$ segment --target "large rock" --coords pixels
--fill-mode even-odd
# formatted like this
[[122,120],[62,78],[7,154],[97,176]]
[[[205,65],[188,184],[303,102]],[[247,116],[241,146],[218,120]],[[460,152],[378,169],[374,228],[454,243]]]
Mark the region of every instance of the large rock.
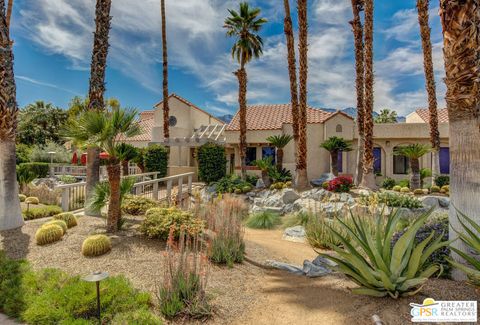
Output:
[[271,260],[267,260],[266,263],[266,265],[280,270],[284,270],[291,273],[298,275],[304,275],[303,269],[298,267],[297,266],[281,262]]
[[281,193],[276,193],[272,195],[271,195],[263,200],[262,204],[265,206],[274,207],[282,207],[284,206],[284,202],[283,202]]
[[300,196],[297,192],[292,189],[287,189],[283,191],[282,196],[282,200],[284,204],[289,204],[293,203],[300,198]]
[[341,215],[343,210],[345,207],[345,203],[343,202],[331,202],[327,203],[322,203],[320,206],[320,210],[324,212],[327,217],[332,218]]
[[435,207],[435,208],[439,207],[439,202],[438,197],[434,196],[425,196],[421,198],[420,199],[420,200],[425,207]]
[[283,239],[285,240],[297,242],[304,242],[306,234],[305,229],[303,226],[296,226],[292,227],[286,228],[283,234]]
[[326,267],[329,268],[337,266],[337,263],[334,262],[324,257],[319,255],[312,261],[312,263],[318,266]]
[[319,204],[318,202],[312,199],[308,198],[302,198],[300,199],[299,199],[294,202],[294,209],[297,211],[314,211],[315,209]]
[[414,217],[414,214],[412,210],[407,208],[398,208],[398,215],[403,219],[409,219]]
[[317,187],[322,187],[322,184],[327,181],[333,180],[336,177],[331,173],[324,173],[317,179],[315,179],[310,182],[312,186]]
[[305,275],[312,278],[317,277],[323,276],[328,274],[331,273],[331,270],[323,266],[314,264],[314,263],[307,260],[305,260],[303,264],[303,268],[302,270]]
[[265,188],[265,184],[261,178],[259,178],[256,183],[256,187],[257,189],[261,189]]
[[440,207],[445,208],[449,208],[450,204],[450,198],[446,197],[439,197],[438,200]]

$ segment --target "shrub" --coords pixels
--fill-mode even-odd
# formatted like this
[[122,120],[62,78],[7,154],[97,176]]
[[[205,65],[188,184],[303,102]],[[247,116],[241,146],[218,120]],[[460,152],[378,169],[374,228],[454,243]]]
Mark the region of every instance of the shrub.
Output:
[[17,144],[16,145],[16,164],[18,165],[22,163],[25,163],[30,162],[30,158],[31,152],[32,151],[31,147],[25,144],[19,143]]
[[389,214],[387,223],[381,225],[379,215],[378,220],[376,235],[372,236],[366,229],[365,220],[359,217],[352,216],[354,222],[352,227],[339,220],[342,228],[352,235],[347,238],[330,227],[332,234],[343,244],[343,248],[337,245],[331,247],[339,255],[335,257],[323,253],[319,254],[339,264],[334,269],[344,274],[360,287],[352,289],[353,293],[379,297],[390,296],[395,299],[401,296],[413,295],[419,291],[430,276],[436,273],[442,268],[438,265],[429,263],[428,258],[438,249],[447,246],[450,242],[442,242],[440,237],[432,241],[433,233],[419,244],[414,243],[416,233],[429,217],[430,213],[426,213],[419,217],[398,240],[392,248],[391,241],[400,216],[397,212]]
[[236,194],[240,194],[243,193],[243,189],[247,186],[251,187],[250,183],[247,182],[241,179],[238,175],[234,174],[228,176],[226,176],[214,183],[217,193],[233,193],[237,190],[238,190]]
[[432,193],[436,193],[440,192],[440,187],[435,185],[433,186],[432,186],[430,190]]
[[226,166],[227,162],[225,152],[225,148],[221,146],[211,143],[206,143],[198,148],[197,152],[198,166],[199,179],[207,183],[208,184],[217,181],[226,176]]
[[158,178],[160,178],[167,176],[168,160],[168,149],[160,145],[153,145],[145,148],[144,160],[145,172],[159,172]]
[[254,187],[255,187],[259,178],[257,175],[253,174],[247,174],[246,177],[246,181],[251,185]]
[[279,182],[285,182],[290,181],[292,180],[292,176],[290,171],[285,168],[283,168],[279,170],[276,166],[272,165],[268,168],[268,175],[272,180],[274,183]]
[[77,180],[75,176],[69,175],[62,175],[58,177],[61,182],[65,184],[72,184],[77,182]]
[[56,205],[60,203],[61,191],[60,189],[52,190],[45,184],[42,184],[38,186],[34,186],[31,184],[22,190],[24,195],[38,197],[40,202],[44,204],[52,205]]
[[17,167],[21,170],[29,171],[35,175],[35,178],[44,178],[48,176],[49,172],[49,164],[47,163],[37,162],[33,162],[31,163],[22,163]]
[[437,176],[436,176],[434,181],[436,185],[440,187],[440,188],[444,186],[445,185],[449,185],[449,176],[445,175],[439,175]]
[[[413,192],[413,194],[418,195],[422,195],[424,194],[424,190],[422,189],[415,189]],[[428,191],[427,189],[427,193],[428,195]]]
[[174,230],[173,236],[178,239],[182,228],[184,228],[186,233],[192,236],[198,235],[203,231],[205,224],[203,220],[193,217],[193,213],[189,212],[183,211],[175,207],[169,208],[153,208],[147,211],[146,216],[140,227],[140,231],[149,238],[153,238],[167,240],[172,227]]
[[396,192],[400,192],[402,187],[398,185],[396,185],[391,189]]
[[30,157],[30,161],[37,162],[50,163],[52,156],[48,152],[56,152],[53,156],[53,163],[69,163],[71,159],[71,153],[63,145],[48,141],[46,145],[36,145],[31,148]]
[[322,188],[326,190],[328,189],[329,185],[329,181],[326,181],[322,183]]
[[276,213],[265,211],[263,212],[255,213],[248,218],[246,222],[246,226],[250,228],[259,229],[271,229],[275,227],[277,225],[281,223],[280,216]]
[[306,239],[310,246],[314,248],[323,249],[329,249],[333,245],[340,245],[341,243],[331,232],[329,226],[336,228],[335,223],[337,222],[333,219],[327,218],[323,216],[315,217],[317,216],[312,216],[311,221],[306,225],[305,229],[306,235]]
[[388,190],[390,190],[394,187],[396,183],[394,179],[387,177],[383,180],[382,185],[382,187]]
[[411,190],[407,187],[402,187],[400,191],[400,192],[405,193],[409,193],[410,191]]
[[143,215],[150,209],[158,206],[158,202],[145,197],[129,195],[122,200],[122,210],[126,213],[132,215]]
[[93,257],[103,255],[110,251],[112,248],[111,239],[105,235],[100,234],[98,235],[92,235],[85,239],[82,245],[82,254],[87,257]]
[[449,185],[445,185],[441,187],[441,191],[442,190],[446,192],[449,192]]
[[77,219],[73,213],[65,212],[64,213],[60,213],[54,216],[53,218],[56,220],[62,220],[66,223],[68,228],[73,228],[71,227],[77,226],[78,222]]
[[56,206],[44,206],[40,207],[30,208],[27,210],[23,210],[23,215],[25,220],[30,220],[44,218],[51,217],[57,214],[62,213],[62,209],[60,207]]
[[4,313],[11,317],[19,318],[22,311],[26,308],[25,303],[25,291],[22,285],[24,274],[30,271],[30,268],[27,261],[22,260],[12,260],[7,258],[4,252],[0,250],[0,293],[0,310]]
[[31,183],[33,180],[37,178],[37,175],[32,171],[25,166],[16,166],[16,174],[17,182],[19,183],[21,192],[24,192],[27,185]]
[[62,220],[52,220],[48,222],[42,225],[43,226],[41,227],[46,226],[53,224],[61,227],[64,235],[66,233],[68,228],[66,223]]
[[379,203],[383,203],[390,207],[409,208],[411,209],[416,208],[420,208],[424,205],[416,198],[412,196],[387,192],[375,194],[373,194],[377,196]]
[[306,226],[307,226],[310,221],[311,218],[314,217],[311,213],[309,213],[301,211],[297,213],[286,216],[283,219],[282,227],[285,228],[292,227],[300,225],[305,227]]
[[58,241],[62,238],[64,233],[62,228],[60,226],[53,224],[49,224],[51,225],[45,225],[39,228],[35,234],[35,238],[37,245],[43,245],[52,243]]
[[38,205],[40,202],[38,198],[36,197],[27,197],[24,202],[27,204],[29,204]]
[[141,324],[150,325],[162,325],[163,323],[161,319],[150,311],[146,309],[137,309],[139,310],[129,311],[122,313],[116,314],[112,321],[112,324],[119,325],[132,325],[130,324],[139,325],[143,325]]
[[410,181],[407,179],[403,179],[399,181],[398,180],[397,185],[399,185],[401,188],[408,187],[409,189],[410,185]]
[[339,176],[330,181],[329,180],[329,185],[327,189],[328,191],[340,193],[347,192],[351,191],[350,190],[353,186],[353,181],[351,177]]
[[27,198],[26,195],[22,194],[20,194],[18,195],[20,202],[24,202],[26,199]]

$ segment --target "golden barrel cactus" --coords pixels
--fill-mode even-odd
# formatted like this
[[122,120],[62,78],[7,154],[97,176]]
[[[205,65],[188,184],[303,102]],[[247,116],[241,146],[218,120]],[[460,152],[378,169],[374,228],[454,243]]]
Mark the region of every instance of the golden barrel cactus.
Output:
[[64,235],[67,231],[68,227],[65,221],[61,220],[52,220],[42,225],[42,227],[44,227],[52,224],[57,225],[61,227],[63,231],[63,233]]
[[86,238],[82,245],[82,254],[87,257],[91,257],[98,256],[105,254],[111,250],[112,246],[110,238],[105,235],[94,235]]
[[64,212],[66,213],[61,213],[59,214],[54,216],[53,219],[57,220],[61,220],[65,222],[66,223],[68,228],[73,228],[71,227],[77,226],[78,222],[77,223],[77,218],[72,214],[74,213]]
[[39,203],[39,199],[36,197],[28,197],[25,199],[25,203],[28,204],[38,205]]
[[59,225],[53,224],[49,224],[51,225],[45,225],[39,228],[36,233],[35,235],[36,243],[39,245],[44,245],[58,241],[63,237],[63,230]]

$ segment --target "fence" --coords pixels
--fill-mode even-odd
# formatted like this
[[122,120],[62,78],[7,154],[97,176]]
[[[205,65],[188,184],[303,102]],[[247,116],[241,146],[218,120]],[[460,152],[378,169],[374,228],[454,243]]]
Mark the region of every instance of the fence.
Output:
[[[78,177],[86,177],[86,166],[70,165],[51,165],[51,174],[56,176],[65,175],[70,175]],[[130,175],[138,175],[140,171],[136,165],[129,164],[128,171]],[[103,180],[107,177],[106,166],[100,166],[100,176]]]

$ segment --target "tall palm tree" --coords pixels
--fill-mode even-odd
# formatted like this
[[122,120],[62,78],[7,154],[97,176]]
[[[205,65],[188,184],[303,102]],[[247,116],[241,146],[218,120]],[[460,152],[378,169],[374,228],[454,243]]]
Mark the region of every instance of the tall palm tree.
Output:
[[[88,100],[88,109],[95,111],[104,111],[105,107],[104,99],[105,87],[105,74],[107,63],[107,57],[109,45],[109,36],[111,16],[110,17],[111,0],[97,0],[96,5],[95,21],[96,25],[96,30],[94,34],[94,40],[91,65]],[[100,177],[99,170],[100,166],[99,149],[91,146],[87,148],[87,163],[86,186],[86,197],[87,201],[93,196],[95,189]],[[98,212],[92,210],[86,207],[86,214],[99,216]]]
[[364,119],[365,114],[364,109],[364,51],[363,28],[360,15],[364,8],[364,0],[352,0],[353,19],[350,23],[352,26],[354,36],[355,54],[356,78],[357,111],[357,117],[356,121],[359,135],[358,143],[355,183],[358,185],[361,181],[363,173],[363,160],[364,144],[365,140],[364,135]]
[[11,17],[13,8],[13,4],[14,0],[8,0],[8,3],[6,15],[6,20],[7,28],[10,28],[11,21]]
[[396,111],[386,108],[379,111],[381,112],[374,118],[374,123],[380,124],[387,123],[396,123],[398,122],[397,117],[397,113]]
[[246,97],[247,89],[247,73],[245,67],[252,59],[260,57],[263,53],[263,40],[258,34],[262,27],[267,21],[265,18],[259,18],[261,8],[250,8],[247,2],[240,2],[240,12],[229,9],[230,16],[225,19],[224,26],[227,30],[227,36],[237,38],[231,50],[232,58],[236,59],[241,67],[234,73],[237,77],[239,82],[239,100],[240,136],[240,153],[242,178],[246,178],[246,131],[247,127],[246,122],[246,111],[247,101]]
[[166,21],[165,4],[165,0],[161,0],[161,6],[162,28],[162,44],[163,66],[163,119],[164,139],[169,139],[169,102],[168,79],[168,59],[167,42]]
[[16,99],[16,88],[13,67],[13,56],[5,12],[5,0],[0,0],[0,107],[0,230],[6,230],[18,228],[24,224],[23,219],[18,198],[18,185],[16,177],[16,155],[15,150],[16,130],[18,110]]
[[284,0],[285,15],[284,24],[284,30],[286,38],[287,45],[288,59],[288,67],[290,83],[291,103],[292,117],[292,121],[293,137],[295,144],[295,160],[298,156],[296,150],[298,142],[298,121],[299,117],[298,106],[298,94],[297,71],[296,65],[295,44],[292,22],[290,9],[289,0]]
[[[438,119],[437,106],[436,91],[434,71],[432,56],[432,46],[430,36],[431,30],[429,26],[429,0],[417,0],[418,19],[419,23],[422,42],[424,61],[424,68],[428,98],[430,134],[430,139],[432,150],[432,174],[437,176],[440,172],[439,158],[440,144],[440,137],[438,127]],[[432,177],[432,185],[434,185],[434,177]]]
[[122,143],[117,146],[117,151],[118,159],[120,160],[122,169],[122,175],[124,176],[128,176],[129,174],[129,163],[130,161],[134,161],[137,157],[138,156],[138,152],[137,148],[130,144],[124,143]]
[[92,110],[83,113],[78,119],[72,120],[68,126],[66,133],[67,138],[77,143],[81,143],[99,148],[109,154],[107,165],[108,180],[110,187],[109,205],[107,215],[107,232],[116,232],[118,227],[118,221],[121,216],[121,192],[120,188],[121,182],[121,149],[122,145],[119,139],[123,137],[127,138],[140,134],[140,128],[136,120],[137,110],[132,110],[119,108],[115,108],[107,112]]
[[[478,70],[480,53],[480,31],[478,13],[480,9],[479,0],[440,0],[440,16],[443,27],[444,41],[444,54],[446,77],[445,81],[447,88],[446,99],[449,117],[450,141],[450,198],[452,203],[451,207],[455,207],[461,210],[461,212],[471,217],[476,223],[480,223],[480,199],[480,152],[479,148],[480,138],[480,124],[478,108],[480,104],[480,70]],[[456,236],[452,229],[463,229],[458,219],[456,210],[451,208],[449,218],[451,239]],[[468,254],[472,254],[461,241],[455,241],[452,246]],[[453,258],[457,261],[462,262],[458,254],[453,254]],[[454,273],[453,278],[459,278],[458,274]]]
[[328,139],[320,145],[323,148],[330,152],[331,169],[331,173],[336,176],[338,176],[338,153],[343,152],[351,151],[352,149],[351,145],[344,139],[339,137],[333,136]]
[[406,156],[409,160],[409,164],[411,171],[410,188],[413,190],[421,188],[420,166],[419,161],[420,158],[431,151],[431,147],[426,145],[418,144],[411,144],[413,145],[401,146],[396,148],[393,155]]
[[276,148],[276,165],[278,170],[282,170],[283,168],[283,160],[284,154],[283,150],[286,145],[291,141],[293,137],[291,135],[284,134],[280,135],[271,136],[266,139],[270,144]]
[[297,0],[298,19],[299,29],[299,106],[298,110],[299,114],[299,140],[297,146],[297,160],[295,186],[299,189],[304,189],[308,187],[307,164],[307,92],[308,60],[308,41],[307,0]]
[[373,0],[365,0],[365,21],[364,25],[365,31],[365,98],[364,106],[365,114],[364,128],[365,134],[365,143],[363,157],[363,174],[360,186],[363,187],[373,189],[376,187],[375,182],[375,177],[373,167],[374,160],[373,151],[373,121],[374,91],[373,50]]

